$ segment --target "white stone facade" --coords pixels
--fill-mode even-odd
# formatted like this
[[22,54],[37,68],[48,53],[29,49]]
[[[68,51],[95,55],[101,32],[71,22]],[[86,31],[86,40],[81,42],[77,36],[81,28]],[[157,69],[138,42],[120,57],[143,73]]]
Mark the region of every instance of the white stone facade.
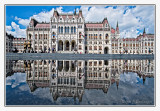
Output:
[[120,33],[119,29],[118,22],[115,30],[109,23],[107,19],[108,18],[104,18],[102,22],[85,22],[85,20],[83,16],[82,12],[80,9],[79,13],[74,12],[73,14],[60,14],[55,10],[52,17],[50,18],[50,22],[48,23],[40,23],[34,19],[32,18],[28,27],[26,31],[27,35],[27,41],[31,41],[31,47],[27,50],[38,53],[42,52],[47,53],[70,53],[91,54],[154,54],[154,35],[152,34],[146,34],[144,29],[144,31],[143,35],[140,35],[136,38],[120,38]]

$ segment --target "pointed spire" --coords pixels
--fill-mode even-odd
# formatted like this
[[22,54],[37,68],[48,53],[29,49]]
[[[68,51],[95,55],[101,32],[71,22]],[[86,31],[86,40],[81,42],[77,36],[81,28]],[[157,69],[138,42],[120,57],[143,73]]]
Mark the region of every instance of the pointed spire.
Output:
[[119,33],[119,31],[118,22],[117,20],[117,24],[116,29],[118,35]]
[[74,15],[76,15],[76,9],[75,7]]
[[145,29],[144,27],[143,36],[144,38],[146,34]]
[[117,22],[117,26],[115,27],[118,27],[118,20]]
[[144,29],[143,33],[147,33],[145,31],[145,26]]
[[119,80],[116,81],[117,90],[118,90],[119,82]]

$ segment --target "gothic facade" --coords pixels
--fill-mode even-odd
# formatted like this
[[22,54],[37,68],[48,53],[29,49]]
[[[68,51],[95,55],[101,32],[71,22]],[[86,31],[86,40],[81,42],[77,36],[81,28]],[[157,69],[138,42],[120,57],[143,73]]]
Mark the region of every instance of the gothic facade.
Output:
[[143,35],[140,35],[136,38],[120,38],[120,33],[118,23],[118,21],[115,29],[110,25],[106,17],[105,19],[104,17],[103,21],[99,22],[85,22],[85,20],[82,13],[81,9],[78,14],[76,11],[72,14],[61,14],[59,13],[55,10],[51,18],[49,23],[43,23],[45,22],[40,23],[36,20],[33,18],[31,19],[26,31],[27,36],[27,40],[28,41],[24,42],[24,46],[25,52],[34,52],[38,53],[42,52],[47,53],[68,53],[93,54],[154,54],[154,35],[152,34],[146,34],[145,29]]

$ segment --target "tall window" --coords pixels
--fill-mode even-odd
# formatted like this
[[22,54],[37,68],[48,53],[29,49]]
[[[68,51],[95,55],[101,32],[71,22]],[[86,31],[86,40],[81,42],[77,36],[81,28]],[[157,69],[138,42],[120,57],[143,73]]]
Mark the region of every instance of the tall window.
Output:
[[58,31],[60,34],[60,25]]
[[97,33],[96,35],[96,40],[97,38]]
[[61,33],[63,33],[63,27],[61,27]]
[[97,50],[97,46],[94,46],[94,50]]
[[67,33],[67,27],[65,27],[65,33]]
[[37,39],[37,34],[35,34],[35,39]]
[[46,34],[43,35],[44,37],[43,39],[45,39],[45,35]]
[[99,46],[99,50],[102,50],[102,46]]
[[76,27],[74,27],[74,33],[76,33]]
[[52,33],[53,38],[55,38],[55,33],[53,31],[53,35]]
[[89,46],[89,50],[92,50],[92,46]]
[[79,44],[79,50],[83,49],[82,48],[81,44],[80,46]]
[[107,33],[105,37],[106,37],[107,40],[108,38],[108,34]]
[[92,38],[92,33],[91,35],[91,40]]
[[73,33],[73,27],[71,27],[71,33]]
[[32,35],[30,34],[29,34],[29,38],[30,40]]
[[101,33],[99,36],[100,40],[102,37]]

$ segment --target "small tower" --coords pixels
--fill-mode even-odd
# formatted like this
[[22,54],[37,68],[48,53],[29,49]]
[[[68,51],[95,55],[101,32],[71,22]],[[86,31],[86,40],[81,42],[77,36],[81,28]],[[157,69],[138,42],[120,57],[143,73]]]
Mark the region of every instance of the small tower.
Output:
[[146,35],[145,29],[144,27],[143,36],[144,38]]
[[76,9],[75,7],[74,15],[76,15]]
[[117,34],[119,34],[119,30],[118,21],[117,22],[116,30]]
[[117,40],[119,37],[120,39],[120,33],[118,24],[118,20],[117,23],[115,32]]

